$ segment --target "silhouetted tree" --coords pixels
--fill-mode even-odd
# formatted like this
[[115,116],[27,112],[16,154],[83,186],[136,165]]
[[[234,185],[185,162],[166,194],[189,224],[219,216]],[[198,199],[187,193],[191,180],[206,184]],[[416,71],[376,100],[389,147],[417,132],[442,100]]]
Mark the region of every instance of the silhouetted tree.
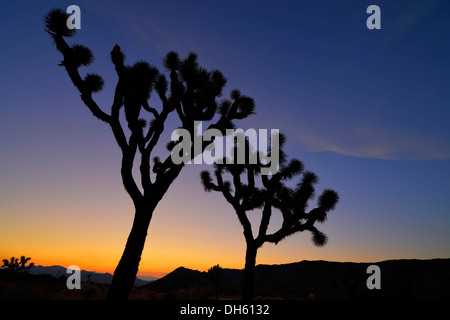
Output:
[[[222,193],[225,198],[232,206],[244,230],[244,236],[246,243],[246,249],[243,288],[243,299],[248,300],[253,298],[256,259],[258,249],[266,242],[277,244],[282,240],[295,233],[305,231],[311,231],[313,243],[318,246],[324,246],[327,242],[327,236],[316,228],[315,222],[321,223],[325,221],[329,211],[334,209],[339,197],[335,190],[325,189],[318,199],[318,208],[307,211],[308,201],[314,197],[314,186],[318,181],[317,176],[310,172],[304,172],[304,166],[297,158],[288,162],[282,148],[285,142],[284,136],[279,134],[279,170],[273,175],[260,175],[262,168],[268,166],[259,160],[263,158],[264,154],[256,155],[257,151],[252,150],[247,139],[245,143],[246,157],[245,164],[237,164],[233,161],[228,162],[224,159],[221,164],[215,164],[215,183],[208,170],[201,173],[201,179],[206,192],[217,191]],[[272,233],[268,233],[268,229],[274,208],[282,216],[282,225],[278,230]],[[255,238],[252,226],[247,213],[259,208],[261,212],[260,224]],[[301,174],[303,178],[293,187],[287,187],[287,181]],[[224,179],[225,174],[231,175],[232,183]],[[251,164],[250,157],[258,159],[255,164]],[[234,151],[234,158],[239,147],[236,144]],[[258,188],[257,177],[260,177]]]
[[[89,65],[95,60],[90,48],[77,44],[70,46],[64,39],[75,35],[75,29],[69,30],[66,26],[68,15],[61,9],[52,9],[44,18],[46,32],[50,34],[58,51],[65,57],[59,65],[64,67],[74,85],[81,94],[81,99],[95,117],[109,125],[122,153],[121,174],[124,187],[134,203],[135,211],[133,224],[122,256],[115,270],[113,279],[108,295],[108,299],[126,299],[134,283],[152,214],[171,184],[177,177],[185,163],[174,164],[170,155],[162,162],[159,157],[153,157],[153,167],[151,168],[152,153],[165,127],[166,119],[171,112],[175,111],[181,122],[181,127],[189,131],[192,137],[197,136],[197,131],[194,127],[194,121],[212,121],[217,111],[219,119],[208,127],[213,127],[225,133],[225,129],[234,127],[233,120],[245,118],[253,113],[254,103],[252,99],[243,96],[233,100],[233,109],[225,112],[218,105],[217,99],[221,94],[227,80],[219,70],[209,71],[199,65],[196,54],[191,53],[184,59],[180,59],[179,54],[173,51],[169,52],[162,62],[169,75],[169,79],[155,67],[144,61],[139,61],[132,65],[125,65],[125,56],[120,47],[116,44],[111,52],[111,59],[118,77],[110,113],[103,111],[91,96],[103,88],[104,81],[100,75],[88,72],[84,77],[78,72],[80,67]],[[141,188],[140,190],[132,173],[135,161],[139,161]],[[149,97],[154,90],[160,101],[160,107],[149,105]],[[125,112],[125,119],[128,129],[124,129],[119,119],[121,110]],[[166,145],[170,152],[180,141],[171,142]],[[191,160],[201,152],[192,147]]]
[[20,260],[20,262],[18,258],[12,257],[8,261],[7,259],[3,259],[3,264],[2,269],[12,272],[22,272],[26,270],[31,269],[34,265],[34,263],[30,263],[28,266],[26,265],[31,258],[30,257],[26,258],[25,256],[21,256]]
[[218,264],[208,269],[208,274],[209,276],[212,280],[214,284],[215,288],[216,300],[218,300],[218,291],[220,275],[223,271],[223,268]]

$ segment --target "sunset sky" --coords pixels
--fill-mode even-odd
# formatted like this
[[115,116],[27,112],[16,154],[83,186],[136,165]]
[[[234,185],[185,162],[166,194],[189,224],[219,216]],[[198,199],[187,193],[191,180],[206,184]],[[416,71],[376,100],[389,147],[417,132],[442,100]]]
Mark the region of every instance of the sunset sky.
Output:
[[[162,59],[169,50],[177,50],[182,57],[192,51],[198,54],[200,64],[211,70],[219,68],[228,79],[225,95],[236,87],[256,101],[256,115],[237,123],[239,128],[278,129],[287,136],[286,152],[290,158],[297,158],[320,177],[317,192],[329,187],[339,192],[340,201],[320,229],[329,236],[329,244],[322,248],[313,246],[310,233],[293,235],[277,245],[265,244],[259,251],[256,264],[280,264],[305,260],[374,262],[390,259],[417,258],[450,258],[450,1],[421,0],[403,1],[358,0],[348,1],[80,1],[12,1],[2,4],[0,19],[1,48],[0,67],[0,259],[24,255],[41,265],[78,265],[83,269],[112,273],[122,254],[134,215],[133,204],[123,187],[120,175],[121,154],[109,127],[94,117],[84,105],[64,69],[56,65],[63,59],[43,29],[43,17],[52,7],[64,8],[76,3],[81,9],[81,30],[67,42],[84,44],[94,52],[95,62],[88,67],[80,68],[80,73],[99,73],[105,80],[104,90],[93,97],[105,112],[110,112],[117,76],[108,54],[118,43],[130,64],[143,59],[163,71]],[[204,271],[217,263],[226,268],[244,268],[245,243],[241,227],[232,208],[219,193],[204,193],[199,174],[207,165],[187,165],[154,212],[138,274],[160,277],[180,266]],[[381,8],[381,30],[368,30],[366,8],[373,3]],[[161,143],[162,158],[171,132],[179,124],[174,113],[166,126],[168,135]]]

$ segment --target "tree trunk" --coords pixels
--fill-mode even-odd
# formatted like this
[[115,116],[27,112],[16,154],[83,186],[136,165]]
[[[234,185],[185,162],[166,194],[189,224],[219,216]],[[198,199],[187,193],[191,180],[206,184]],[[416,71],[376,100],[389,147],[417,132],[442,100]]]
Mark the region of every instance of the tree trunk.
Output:
[[142,206],[136,209],[135,215],[131,231],[128,238],[123,254],[115,270],[113,278],[107,297],[108,300],[126,300],[134,284],[146,238],[148,229],[152,216],[152,215],[157,203],[154,204]]
[[258,246],[253,243],[247,242],[246,256],[244,273],[243,288],[243,300],[252,300],[254,291],[255,275],[256,256],[257,254]]

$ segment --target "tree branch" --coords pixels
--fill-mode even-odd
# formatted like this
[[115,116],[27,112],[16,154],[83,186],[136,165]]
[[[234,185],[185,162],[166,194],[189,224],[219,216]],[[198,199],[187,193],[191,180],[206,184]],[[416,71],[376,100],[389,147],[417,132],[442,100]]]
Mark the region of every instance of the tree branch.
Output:
[[68,44],[65,41],[62,36],[48,32],[53,38],[58,49],[64,56],[64,60],[62,64],[65,68],[70,78],[74,85],[78,90],[81,94],[81,99],[84,103],[87,106],[94,116],[103,121],[109,123],[111,117],[107,114],[101,110],[92,98],[91,93],[85,87],[84,82],[78,72],[78,69],[74,62],[74,58],[72,50]]
[[143,195],[137,186],[132,173],[133,165],[137,148],[137,140],[133,133],[130,138],[129,147],[124,150],[122,160],[121,174],[124,186],[134,203],[136,207],[142,199]]
[[260,226],[258,235],[258,239],[263,240],[266,235],[271,216],[272,210],[272,203],[273,191],[271,194],[270,191],[267,195],[262,214]]
[[142,104],[142,107],[148,112],[152,113],[154,115],[155,119],[158,119],[160,115],[159,114],[156,109],[153,108],[149,106],[148,101],[144,101]]

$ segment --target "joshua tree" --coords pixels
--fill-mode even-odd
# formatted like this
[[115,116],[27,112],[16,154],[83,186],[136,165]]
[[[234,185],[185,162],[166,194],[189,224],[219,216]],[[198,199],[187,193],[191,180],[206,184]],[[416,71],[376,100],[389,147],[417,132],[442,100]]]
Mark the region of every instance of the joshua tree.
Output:
[[31,258],[30,257],[26,258],[24,257],[26,256],[21,256],[20,260],[20,262],[18,258],[12,257],[8,261],[7,259],[3,259],[3,264],[2,269],[4,269],[13,272],[21,272],[30,269],[34,266],[34,263],[30,263],[27,267],[26,265]]
[[208,274],[211,279],[214,283],[215,288],[216,300],[218,300],[218,290],[220,275],[223,271],[223,268],[218,264],[208,269]]
[[[314,197],[314,186],[318,181],[317,176],[310,172],[304,172],[304,165],[298,160],[294,159],[288,162],[282,148],[285,142],[284,136],[279,134],[279,169],[274,175],[260,175],[261,169],[266,166],[259,160],[254,165],[250,159],[265,159],[260,156],[256,157],[247,140],[245,148],[247,157],[244,164],[230,164],[224,159],[221,164],[215,163],[215,183],[208,170],[201,173],[201,179],[206,192],[217,191],[222,193],[225,198],[232,206],[244,230],[244,236],[246,243],[246,249],[243,288],[243,300],[249,300],[253,298],[253,292],[257,251],[267,242],[277,244],[282,240],[295,233],[305,231],[311,231],[313,243],[318,246],[324,246],[327,242],[327,236],[316,228],[315,222],[323,223],[326,219],[328,211],[333,210],[339,198],[335,190],[325,189],[318,199],[318,207],[307,212],[308,200]],[[261,209],[261,218],[258,233],[254,236],[252,225],[246,213],[256,209]],[[273,209],[277,209],[282,219],[281,227],[273,233],[268,233],[268,229],[272,215]],[[297,175],[304,175],[295,187],[288,187],[286,183]],[[229,181],[224,181],[224,174],[231,175],[234,191]],[[235,146],[235,158],[238,147]],[[260,182],[255,178],[261,177]],[[258,181],[261,187],[256,186]]]
[[[80,67],[90,65],[93,61],[93,54],[89,48],[79,44],[69,45],[65,39],[73,36],[76,29],[68,29],[66,25],[68,14],[59,9],[52,9],[44,18],[46,32],[52,37],[57,50],[64,56],[60,66],[64,67],[74,85],[81,95],[81,99],[94,116],[109,126],[122,153],[121,176],[125,189],[133,201],[135,210],[133,225],[122,256],[115,270],[113,279],[108,295],[108,299],[126,299],[133,285],[137,272],[149,225],[155,208],[182,169],[185,163],[175,164],[170,155],[162,162],[159,157],[153,157],[153,166],[151,170],[152,152],[159,141],[169,114],[175,110],[181,123],[180,127],[189,131],[192,137],[197,136],[197,131],[194,127],[194,121],[212,121],[217,111],[225,109],[219,108],[217,98],[221,96],[226,80],[222,73],[218,70],[209,71],[198,65],[197,54],[191,53],[184,59],[180,59],[177,52],[170,51],[163,60],[164,66],[169,75],[169,79],[156,68],[144,61],[139,61],[132,65],[125,65],[125,55],[116,43],[111,52],[111,59],[118,77],[110,112],[103,111],[93,99],[93,94],[102,89],[104,81],[99,74],[88,73],[83,77],[79,71]],[[225,112],[218,112],[217,121],[209,126],[224,132],[226,128],[234,128],[233,120],[245,118],[253,113],[254,103],[252,99],[242,96],[232,102],[233,107]],[[138,186],[132,172],[135,161],[139,162],[141,190]],[[158,105],[149,106],[150,96],[154,89],[160,101]],[[125,114],[126,127],[119,121],[122,110]],[[169,141],[167,148],[171,151],[178,142]],[[191,149],[192,159],[202,151]]]

